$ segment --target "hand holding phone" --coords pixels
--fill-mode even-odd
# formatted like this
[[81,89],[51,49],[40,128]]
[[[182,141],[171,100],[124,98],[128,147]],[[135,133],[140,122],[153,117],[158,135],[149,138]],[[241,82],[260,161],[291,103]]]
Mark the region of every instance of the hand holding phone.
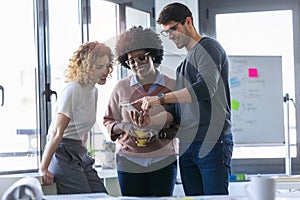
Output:
[[135,111],[139,113],[140,111],[135,108],[131,103],[127,103],[120,105],[129,112],[131,111]]

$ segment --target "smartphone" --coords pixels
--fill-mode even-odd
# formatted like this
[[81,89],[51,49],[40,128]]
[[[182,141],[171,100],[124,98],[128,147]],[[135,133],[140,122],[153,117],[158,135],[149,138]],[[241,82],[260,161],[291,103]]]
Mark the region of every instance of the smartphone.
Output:
[[129,112],[130,111],[135,111],[139,113],[140,111],[134,107],[134,106],[129,103],[124,104],[120,105]]

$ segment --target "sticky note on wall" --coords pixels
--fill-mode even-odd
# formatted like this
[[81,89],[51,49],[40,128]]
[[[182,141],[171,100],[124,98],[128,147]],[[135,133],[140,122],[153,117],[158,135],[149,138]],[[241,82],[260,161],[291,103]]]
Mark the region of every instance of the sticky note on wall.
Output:
[[238,78],[236,77],[232,77],[234,78],[230,78],[230,87],[232,88],[240,86],[240,82]]
[[235,100],[231,100],[231,109],[238,111],[237,110],[239,109],[240,103],[239,101]]
[[257,78],[258,76],[258,72],[257,68],[248,68],[248,76],[251,78]]

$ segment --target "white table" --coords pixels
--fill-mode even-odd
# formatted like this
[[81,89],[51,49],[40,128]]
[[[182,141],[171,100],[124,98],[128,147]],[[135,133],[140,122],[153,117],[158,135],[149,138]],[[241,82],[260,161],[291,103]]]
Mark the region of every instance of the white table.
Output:
[[[143,199],[152,200],[160,200],[158,199],[165,200],[216,200],[253,200],[251,197],[247,196],[230,196],[222,195],[204,196],[200,196],[178,197],[156,197],[150,198],[143,197],[145,198],[139,197],[113,197],[102,193],[99,193],[95,194],[90,194],[68,195],[58,195],[44,196],[44,200],[72,200],[76,199],[77,200],[98,200],[103,199],[120,200],[124,199],[125,200],[145,200]],[[276,199],[277,200],[293,200],[300,199],[300,192],[288,192],[290,193],[285,193],[277,194]]]

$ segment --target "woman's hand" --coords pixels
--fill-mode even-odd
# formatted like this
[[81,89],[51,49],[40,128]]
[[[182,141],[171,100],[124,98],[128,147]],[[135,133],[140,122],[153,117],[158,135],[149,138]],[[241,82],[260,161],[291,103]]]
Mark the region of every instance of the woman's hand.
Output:
[[47,186],[52,185],[54,181],[54,177],[52,173],[48,171],[48,169],[44,170],[40,170],[41,175],[42,173],[42,178],[43,186]]
[[120,122],[122,123],[118,123],[118,124],[114,126],[120,130],[122,130],[122,132],[125,132],[131,136],[136,137],[138,137],[136,133],[135,134],[135,130],[138,130],[138,127],[132,123],[128,122]]

